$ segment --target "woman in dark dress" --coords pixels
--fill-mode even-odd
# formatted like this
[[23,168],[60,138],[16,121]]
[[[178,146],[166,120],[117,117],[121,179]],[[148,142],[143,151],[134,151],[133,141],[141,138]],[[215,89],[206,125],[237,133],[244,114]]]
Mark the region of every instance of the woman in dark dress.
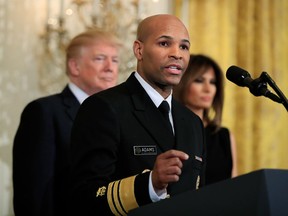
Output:
[[224,102],[224,87],[223,72],[217,63],[209,57],[204,55],[190,55],[190,61],[187,69],[178,85],[174,88],[173,93],[174,97],[199,116],[202,120],[205,127],[207,148],[206,184],[206,185],[226,179],[237,176],[236,151],[236,146],[233,134],[226,128],[221,125],[223,104]]

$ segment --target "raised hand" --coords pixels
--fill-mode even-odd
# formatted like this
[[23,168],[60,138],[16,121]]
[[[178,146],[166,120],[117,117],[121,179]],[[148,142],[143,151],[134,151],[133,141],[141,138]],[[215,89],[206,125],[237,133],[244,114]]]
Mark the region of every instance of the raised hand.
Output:
[[155,191],[162,190],[166,188],[167,188],[168,184],[172,182],[177,182],[179,179],[180,174],[181,176],[182,171],[181,169],[183,165],[182,161],[186,160],[190,157],[187,154],[181,151],[175,150],[170,150],[157,156],[154,166],[152,174],[152,183]]

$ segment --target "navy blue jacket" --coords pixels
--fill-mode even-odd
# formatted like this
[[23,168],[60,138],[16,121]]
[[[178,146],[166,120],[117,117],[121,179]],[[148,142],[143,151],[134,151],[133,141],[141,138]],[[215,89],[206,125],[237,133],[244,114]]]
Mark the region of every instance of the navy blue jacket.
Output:
[[149,172],[142,172],[146,170],[152,170],[157,156],[170,149],[176,149],[186,152],[190,157],[184,164],[180,180],[176,183],[169,185],[168,192],[171,196],[190,190],[195,190],[198,184],[203,185],[204,175],[205,154],[203,125],[201,119],[181,104],[172,99],[172,110],[175,132],[175,139],[165,124],[163,116],[132,73],[127,81],[117,86],[91,96],[82,104],[76,117],[72,131],[72,166],[73,182],[71,206],[75,215],[95,216],[118,215],[125,215],[132,209],[151,202],[148,189]]
[[59,216],[66,215],[67,188],[70,178],[70,166],[71,162],[70,153],[70,138],[72,125],[80,105],[78,101],[67,86],[61,93],[37,99],[31,102],[27,105],[22,113],[20,123],[14,140],[13,153],[13,163],[14,211],[16,216]]

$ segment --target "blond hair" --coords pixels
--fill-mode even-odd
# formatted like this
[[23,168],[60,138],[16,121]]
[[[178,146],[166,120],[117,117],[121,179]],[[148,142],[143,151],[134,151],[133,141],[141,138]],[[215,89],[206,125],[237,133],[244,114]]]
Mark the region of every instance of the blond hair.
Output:
[[117,36],[111,32],[106,31],[97,29],[93,30],[88,30],[77,35],[71,40],[66,49],[66,73],[68,73],[69,67],[68,68],[68,63],[69,59],[79,57],[81,54],[81,50],[82,48],[99,42],[102,43],[110,44],[112,46],[118,47],[118,48],[122,47],[122,44]]

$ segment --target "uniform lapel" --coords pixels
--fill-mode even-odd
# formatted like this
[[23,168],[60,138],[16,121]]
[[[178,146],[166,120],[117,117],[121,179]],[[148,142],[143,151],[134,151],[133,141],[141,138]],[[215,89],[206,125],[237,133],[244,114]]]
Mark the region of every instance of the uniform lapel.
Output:
[[134,113],[136,117],[143,126],[147,131],[154,139],[157,143],[159,147],[163,152],[173,148],[174,144],[174,137],[166,126],[164,121],[165,121],[161,115],[162,115],[148,95],[134,76],[131,75],[129,79],[127,80],[130,84],[130,88],[132,93],[131,97],[134,105]]
[[182,151],[191,153],[191,149],[195,149],[193,148],[197,145],[189,142],[193,142],[190,140],[194,140],[195,137],[193,137],[191,132],[193,129],[193,125],[191,125],[191,118],[187,118],[187,112],[191,112],[190,111],[174,100],[172,100],[173,105],[173,115],[175,134],[176,132],[175,141],[175,148]]
[[185,112],[183,112],[183,107],[179,105],[180,104],[173,99],[172,100],[172,106],[173,108],[172,112],[174,124],[175,136],[175,148],[180,150],[184,150],[185,151],[187,143],[187,136],[190,136],[189,131],[190,131],[188,127],[192,127],[186,122],[187,117],[185,114]]

